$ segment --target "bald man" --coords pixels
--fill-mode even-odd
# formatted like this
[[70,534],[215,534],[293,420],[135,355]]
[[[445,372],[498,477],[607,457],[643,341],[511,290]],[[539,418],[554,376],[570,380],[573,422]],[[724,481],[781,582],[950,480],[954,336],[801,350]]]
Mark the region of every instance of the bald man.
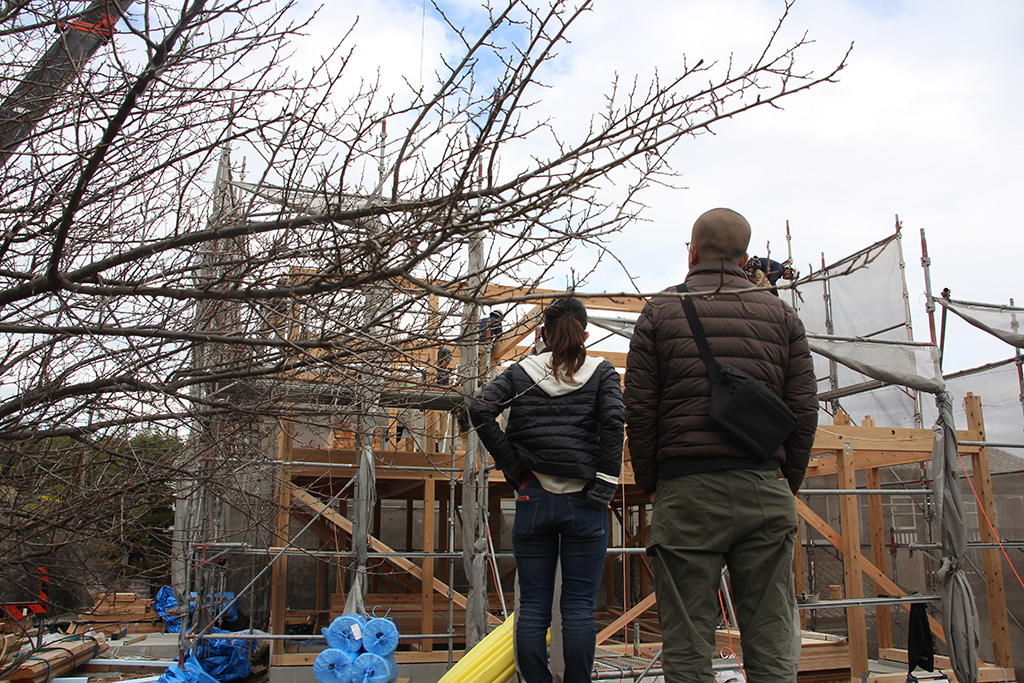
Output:
[[708,417],[711,383],[678,296],[655,297],[645,306],[634,330],[627,361],[624,392],[629,453],[637,484],[652,497],[653,514],[647,552],[652,559],[664,645],[662,654],[666,681],[711,683],[719,603],[717,595],[723,563],[728,566],[741,638],[745,673],[751,683],[791,683],[796,680],[795,603],[791,565],[797,525],[794,495],[803,480],[817,423],[816,381],[804,329],[794,310],[767,290],[752,287],[743,270],[751,233],[750,224],[736,211],[720,208],[703,213],[693,225],[688,254],[690,268],[685,281],[694,298],[696,309],[715,359],[751,374],[777,394],[797,417],[797,426],[769,459],[750,451]]

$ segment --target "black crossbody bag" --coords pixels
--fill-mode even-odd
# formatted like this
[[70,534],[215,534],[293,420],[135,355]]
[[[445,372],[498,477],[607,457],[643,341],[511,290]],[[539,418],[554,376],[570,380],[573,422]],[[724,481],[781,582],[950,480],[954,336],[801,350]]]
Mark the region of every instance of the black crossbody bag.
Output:
[[[692,299],[686,296],[681,302],[694,338],[707,369],[711,385],[709,415],[713,421],[731,435],[736,442],[766,460],[771,459],[778,448],[796,427],[797,419],[793,413],[774,392],[758,379],[737,368],[717,361],[712,353]],[[684,293],[689,291],[685,283],[676,286],[677,292]]]

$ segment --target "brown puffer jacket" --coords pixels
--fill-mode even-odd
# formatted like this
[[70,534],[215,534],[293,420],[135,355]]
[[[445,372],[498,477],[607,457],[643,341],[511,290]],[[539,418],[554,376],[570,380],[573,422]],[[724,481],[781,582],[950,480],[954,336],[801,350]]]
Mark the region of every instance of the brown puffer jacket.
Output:
[[738,445],[707,416],[711,383],[678,298],[654,298],[646,305],[636,325],[627,360],[624,395],[629,453],[637,484],[648,493],[654,493],[658,479],[717,470],[746,468],[765,469],[780,466],[794,493],[803,481],[817,424],[816,382],[804,328],[795,311],[768,290],[731,294],[722,293],[752,287],[737,264],[716,260],[695,265],[685,279],[692,292],[717,292],[711,296],[695,298],[696,308],[715,358],[755,376],[780,396],[797,417],[799,424],[775,454],[775,462],[764,462]]

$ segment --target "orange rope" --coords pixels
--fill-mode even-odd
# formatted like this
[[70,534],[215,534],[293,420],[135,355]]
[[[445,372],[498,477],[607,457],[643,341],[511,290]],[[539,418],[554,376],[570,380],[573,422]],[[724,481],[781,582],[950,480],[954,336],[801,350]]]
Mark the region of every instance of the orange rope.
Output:
[[745,672],[739,658],[733,648],[733,643],[730,625],[728,619],[727,613],[725,608],[721,590],[719,588],[718,593],[718,597],[724,621],[725,621],[727,637],[730,645],[724,650],[730,653],[735,660],[742,676],[745,682],[747,679]]
[[1007,552],[1000,539],[993,523],[984,508],[974,484],[971,476],[967,474],[967,470],[962,456],[958,450],[957,454],[966,478],[971,488],[976,500],[977,508],[981,513],[989,527],[996,542],[1007,561],[1011,570],[1019,583],[1024,589],[1024,582],[1018,573],[1009,557]]

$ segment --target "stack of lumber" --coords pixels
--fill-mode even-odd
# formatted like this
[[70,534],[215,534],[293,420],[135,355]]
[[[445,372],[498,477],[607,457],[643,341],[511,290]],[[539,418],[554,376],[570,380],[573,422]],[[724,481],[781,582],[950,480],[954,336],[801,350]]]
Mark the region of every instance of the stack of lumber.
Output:
[[[850,666],[850,650],[848,641],[830,635],[808,631],[801,631],[801,653],[799,667],[799,680],[811,680],[817,674],[844,672],[838,677],[848,681]],[[716,632],[716,644],[719,651],[730,647],[738,656],[742,657],[739,630],[731,629],[727,631],[723,629]],[[820,680],[831,680],[830,676]]]
[[0,667],[7,659],[8,655],[17,652],[25,640],[21,636],[11,633],[0,634]]
[[106,651],[109,647],[105,636],[100,635],[66,637],[45,644],[40,648],[31,653],[8,678],[13,683],[47,683],[55,678],[64,676],[70,672]]
[[150,600],[143,600],[133,593],[108,593],[98,597],[91,609],[78,615],[75,626],[77,633],[84,626],[96,631],[103,632],[112,637],[140,634],[165,632],[164,623],[151,604]]

